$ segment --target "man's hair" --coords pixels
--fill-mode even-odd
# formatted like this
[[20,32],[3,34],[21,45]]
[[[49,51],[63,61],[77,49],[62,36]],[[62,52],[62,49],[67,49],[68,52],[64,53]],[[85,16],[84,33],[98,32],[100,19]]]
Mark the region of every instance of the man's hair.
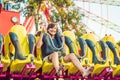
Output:
[[[50,28],[53,28],[57,25],[54,23],[50,23],[47,28],[48,31]],[[58,30],[58,29],[57,28],[57,30]]]

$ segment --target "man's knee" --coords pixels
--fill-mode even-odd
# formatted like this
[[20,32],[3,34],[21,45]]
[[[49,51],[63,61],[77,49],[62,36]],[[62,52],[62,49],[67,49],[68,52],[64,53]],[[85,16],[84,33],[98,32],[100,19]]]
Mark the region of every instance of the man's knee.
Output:
[[51,54],[50,53],[49,58],[50,60],[54,60],[54,59],[58,58],[58,54],[59,53],[55,52]]
[[70,60],[74,60],[76,57],[74,53],[70,54],[69,55]]
[[50,55],[54,58],[55,56],[58,57],[58,53],[56,52],[55,52]]
[[72,53],[70,54],[65,56],[64,59],[65,62],[71,62],[72,58],[73,60],[75,56],[74,53]]
[[76,54],[72,53],[68,55],[71,57],[75,57],[75,55]]

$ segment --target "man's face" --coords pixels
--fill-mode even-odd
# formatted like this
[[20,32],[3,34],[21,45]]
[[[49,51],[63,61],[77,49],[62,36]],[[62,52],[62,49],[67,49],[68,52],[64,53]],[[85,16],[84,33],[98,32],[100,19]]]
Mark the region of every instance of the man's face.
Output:
[[53,28],[49,28],[48,31],[48,33],[52,35],[52,36],[56,36],[55,35],[57,32],[57,27],[55,25]]

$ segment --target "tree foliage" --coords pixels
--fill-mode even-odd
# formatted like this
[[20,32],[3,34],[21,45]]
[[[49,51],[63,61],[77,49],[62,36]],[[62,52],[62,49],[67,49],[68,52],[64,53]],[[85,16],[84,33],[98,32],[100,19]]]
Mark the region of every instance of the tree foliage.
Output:
[[[56,9],[51,10],[52,15],[50,16],[50,20],[53,22],[60,22],[62,25],[62,29],[65,30],[74,30],[77,35],[80,36],[85,32],[84,26],[80,23],[81,20],[84,15],[78,8],[74,6],[74,3],[70,0],[47,0],[50,1],[51,5],[55,7]],[[39,17],[39,12],[42,2],[46,0],[13,0],[11,1],[17,2],[21,2],[26,3],[27,1],[28,5],[22,10],[26,17],[33,16],[33,15],[35,16],[36,24],[38,24],[39,19],[42,19],[40,18]]]

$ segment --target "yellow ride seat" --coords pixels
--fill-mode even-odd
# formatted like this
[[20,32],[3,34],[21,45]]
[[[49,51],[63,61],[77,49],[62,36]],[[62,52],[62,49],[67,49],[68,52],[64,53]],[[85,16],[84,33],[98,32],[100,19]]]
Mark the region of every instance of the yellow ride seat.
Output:
[[[109,53],[108,48],[105,43],[106,49],[106,50],[104,54],[103,53],[102,47],[98,41],[96,45],[97,49],[96,48],[97,53],[96,51],[97,55],[96,53],[98,59],[101,60],[103,60],[104,63],[99,63],[101,64],[98,63],[94,65],[94,69],[92,73],[92,77],[94,75],[98,75],[106,68],[110,67],[109,61],[110,61],[108,57],[108,51]],[[106,55],[106,59],[104,59],[102,55]]]
[[[74,52],[75,55],[79,56],[78,51],[78,45],[75,43],[77,43],[75,34],[71,31],[65,31],[64,30],[63,35],[69,37],[71,39]],[[76,73],[78,70],[73,64],[70,64],[68,68],[68,75]],[[69,48],[66,48],[64,49],[68,49],[67,54],[71,53],[69,52]]]
[[[87,64],[88,65],[93,65],[92,60],[92,53],[89,47],[87,46],[86,52]],[[93,34],[87,33],[82,36],[80,37],[83,38],[84,40],[89,39],[94,42],[96,41]]]
[[[111,62],[112,62],[111,66],[113,69],[112,77],[114,78],[116,76],[120,76],[120,64],[116,65],[115,63],[114,65],[114,56],[112,51],[110,49],[110,51],[111,55],[110,53]],[[115,48],[117,55],[117,56],[120,61],[120,54],[119,56],[120,50],[120,46],[115,42],[115,38],[113,36],[109,35],[110,36],[106,36],[103,38],[107,43],[107,41],[112,42]]]
[[[90,47],[87,50],[88,52],[87,52],[87,58],[88,58],[89,64],[94,65],[94,69],[91,75],[93,76],[93,75],[97,75],[100,74],[106,67],[109,67],[109,64],[108,65],[106,60],[104,64],[101,64],[101,62],[103,62],[103,59],[102,56],[100,56],[100,52],[102,52],[102,48],[101,45],[97,42],[96,36],[93,33],[89,33],[82,36],[86,41],[89,41],[89,42],[92,41],[93,44],[93,46],[95,50],[95,54],[98,61],[98,62],[95,61],[96,63],[93,63],[94,61],[93,61],[93,56],[94,56],[94,54],[92,54],[93,52],[91,51]],[[106,56],[108,53],[106,52]],[[88,43],[87,43],[88,44]],[[100,63],[99,63],[100,62]]]
[[[25,57],[27,58],[23,60],[17,59],[13,59],[15,56],[15,47],[11,41],[10,39],[10,35],[9,33],[6,37],[7,41],[6,47],[8,50],[6,54],[10,55],[11,53],[13,56],[12,61],[10,67],[10,73],[21,73],[23,70],[26,64],[29,64],[33,62],[34,54],[32,53],[31,55],[29,52],[29,46],[27,33],[25,27],[20,25],[14,25],[9,31],[10,34],[11,32],[15,34],[16,36],[17,34],[19,45],[20,54]],[[30,73],[29,72],[29,71],[25,73],[24,74]]]
[[5,37],[2,36],[4,35],[0,34],[0,66],[3,67],[0,73],[3,73],[7,71],[10,64],[10,58],[9,57],[5,57],[8,55],[4,53],[6,52],[5,45]]
[[120,76],[120,65],[117,65],[112,74],[113,79],[115,76]]
[[[37,48],[36,49],[37,53],[36,51],[36,58],[37,60],[41,60],[42,62],[42,75],[45,74],[49,74],[53,68],[53,64],[51,62],[47,61],[44,61],[43,63],[42,50]],[[39,36],[41,33],[41,31],[38,31],[36,34],[36,44],[38,42]]]
[[[53,68],[53,64],[50,62],[46,60],[43,61],[42,52],[42,50],[37,48],[36,47],[36,52],[37,50],[36,55],[37,57],[36,58],[37,60],[41,60],[42,62],[42,75],[47,74],[47,75],[51,72]],[[36,34],[36,44],[38,41],[39,37],[41,33],[41,31],[38,31]]]
[[[75,34],[72,31],[65,31],[63,33],[63,35],[69,37],[72,40],[72,46],[73,46],[74,53],[76,55],[76,57],[79,57],[80,58],[79,51],[80,51],[80,45],[78,43],[76,39],[76,37]],[[80,71],[72,63],[68,69],[68,75],[75,74]],[[85,64],[83,63],[84,62],[84,59],[81,60],[82,64]],[[81,58],[82,58],[82,57]]]
[[[112,77],[119,76],[120,76],[120,64],[118,65],[112,68],[115,70],[113,72]],[[119,56],[120,52],[120,46],[117,44],[115,44],[116,49],[118,58],[120,59],[120,54]]]
[[[42,67],[42,74],[48,74],[49,75],[51,71],[52,71],[54,67],[52,62],[48,61],[44,61],[44,63]],[[59,62],[59,64],[63,64],[64,66],[64,71],[65,71],[69,68],[72,63],[68,63],[64,62],[63,58],[61,62]],[[69,49],[66,44],[64,46],[66,54],[69,54]],[[66,37],[65,32],[63,32],[63,33]],[[69,36],[71,36],[70,34]]]
[[[109,60],[113,69],[117,68],[116,67],[116,65],[114,63],[114,55],[112,51],[111,51],[109,47],[108,51],[108,55],[109,53],[108,58]],[[112,43],[114,43],[112,44],[116,46],[115,40],[113,36],[110,35],[108,36],[103,37],[103,39],[101,39],[105,42],[109,42],[108,41]]]
[[[36,52],[35,54],[37,54],[35,56],[34,63],[36,67],[35,72],[39,70],[42,66],[43,63],[42,58],[42,54],[41,49],[39,49],[35,48]],[[37,36],[35,36],[36,40],[36,41],[37,43],[38,42],[39,37]],[[38,44],[36,43],[36,45]]]
[[[52,62],[46,61],[44,61],[44,63],[42,67],[42,74],[48,74],[52,71],[54,67]],[[63,64],[64,66],[64,71],[65,71],[70,67],[71,63],[68,63],[64,62],[64,61],[63,59],[60,63],[59,61],[59,64]],[[65,46],[66,50],[67,53],[68,51],[69,50],[67,46]]]

